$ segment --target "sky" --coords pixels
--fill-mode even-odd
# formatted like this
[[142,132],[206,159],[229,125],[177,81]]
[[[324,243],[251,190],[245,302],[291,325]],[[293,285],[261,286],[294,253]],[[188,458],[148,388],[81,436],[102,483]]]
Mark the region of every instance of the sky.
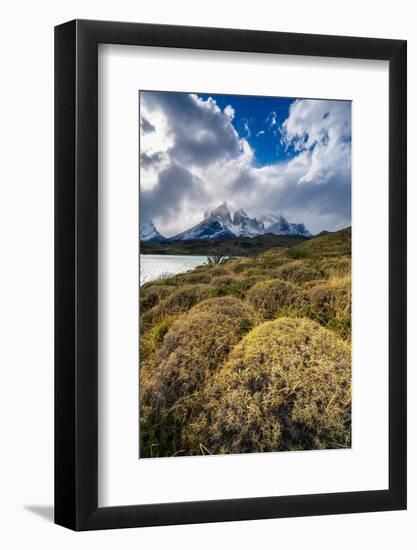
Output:
[[189,93],[141,91],[139,95],[140,131],[140,216],[151,219],[160,233],[168,238],[202,221],[204,212],[226,201],[232,213],[242,207],[252,218],[270,214],[283,214],[289,222],[303,222],[312,234],[340,229],[351,224],[351,102],[343,101]]

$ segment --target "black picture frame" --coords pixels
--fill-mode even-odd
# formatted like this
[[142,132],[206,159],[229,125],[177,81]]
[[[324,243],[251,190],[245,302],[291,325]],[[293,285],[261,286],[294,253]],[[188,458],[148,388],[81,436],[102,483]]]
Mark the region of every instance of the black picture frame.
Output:
[[[55,27],[55,523],[76,530],[87,530],[177,524],[394,510],[406,509],[406,111],[406,40],[394,40],[210,28],[187,27],[98,21],[74,20]],[[98,45],[102,43],[313,56],[381,60],[389,61],[389,489],[382,490],[286,496],[112,507],[98,507],[98,500],[98,258]]]

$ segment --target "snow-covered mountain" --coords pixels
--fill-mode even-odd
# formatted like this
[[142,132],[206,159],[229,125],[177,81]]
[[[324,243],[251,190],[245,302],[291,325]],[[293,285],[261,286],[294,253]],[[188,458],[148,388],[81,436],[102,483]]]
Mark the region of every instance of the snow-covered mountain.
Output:
[[196,225],[168,239],[162,236],[156,228],[151,219],[147,218],[142,221],[140,227],[140,236],[141,240],[159,243],[168,241],[201,240],[220,240],[225,238],[240,237],[254,237],[268,233],[272,233],[276,235],[290,235],[311,236],[303,223],[291,223],[286,220],[282,214],[278,215],[271,214],[263,216],[259,220],[252,218],[241,208],[236,211],[232,217],[228,205],[224,202],[216,208],[212,210],[208,210],[204,215],[204,219]]
[[282,214],[276,216],[272,214],[265,215],[267,216],[262,216],[261,220],[263,221],[265,228],[265,233],[272,233],[278,235],[295,235],[308,237],[312,234],[308,231],[303,223],[294,223],[288,222]]
[[240,209],[235,212],[233,219],[233,226],[237,229],[239,236],[251,237],[259,235],[264,234],[265,230],[263,223],[255,218],[250,218],[243,209]]
[[302,223],[290,223],[281,215],[277,216],[273,215],[264,216],[259,220],[252,218],[242,209],[238,209],[232,218],[228,205],[224,202],[213,210],[209,210],[205,213],[204,218],[200,223],[170,239],[174,241],[181,240],[206,240],[221,239],[234,236],[241,237],[253,237],[267,233],[272,233],[278,235],[295,235],[310,236],[310,234]]
[[236,236],[228,227],[226,224],[216,217],[210,217],[203,220],[203,221],[189,229],[171,238],[170,241],[187,240],[212,240],[217,239],[217,240]]
[[172,240],[206,240],[221,239],[229,237],[243,236],[247,236],[251,237],[263,234],[264,230],[263,224],[257,221],[256,218],[250,218],[243,209],[237,210],[232,218],[227,203],[224,202],[213,210],[209,210],[205,213],[204,218],[200,223],[172,238]]
[[159,233],[155,226],[150,218],[145,218],[140,221],[140,240],[154,242],[158,243],[165,242],[167,239]]

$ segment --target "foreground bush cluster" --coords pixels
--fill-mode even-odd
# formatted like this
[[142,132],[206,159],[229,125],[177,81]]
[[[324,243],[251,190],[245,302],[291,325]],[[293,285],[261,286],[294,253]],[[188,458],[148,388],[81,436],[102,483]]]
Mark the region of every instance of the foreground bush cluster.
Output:
[[140,393],[140,457],[157,457],[336,448],[349,447],[351,438],[351,246],[350,228],[307,241],[290,249],[271,249],[253,258],[235,259],[221,265],[206,265],[189,272],[141,286]]

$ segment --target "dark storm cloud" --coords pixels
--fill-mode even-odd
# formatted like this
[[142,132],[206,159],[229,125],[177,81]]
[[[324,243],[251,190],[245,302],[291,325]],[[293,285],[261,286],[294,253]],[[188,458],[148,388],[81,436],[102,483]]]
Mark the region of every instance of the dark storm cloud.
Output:
[[140,161],[142,168],[146,169],[156,164],[160,163],[163,158],[163,154],[159,152],[151,153],[142,152],[140,155]]
[[205,197],[205,192],[201,181],[187,170],[178,164],[173,164],[161,171],[158,176],[158,183],[151,189],[141,190],[140,197],[140,206],[141,214],[145,217],[149,217],[156,220],[161,217],[169,219],[177,215],[185,202],[199,201]]
[[141,99],[149,110],[158,109],[165,115],[173,138],[173,147],[168,151],[172,159],[187,166],[206,166],[213,162],[235,157],[239,155],[241,149],[238,135],[230,121],[217,106],[213,100],[203,102],[190,94],[153,92],[142,92]]
[[351,216],[351,195],[350,172],[336,174],[328,178],[326,183],[320,184],[311,181],[299,184],[299,180],[306,171],[290,164],[284,176],[279,173],[275,174],[272,169],[268,174],[264,174],[247,166],[241,168],[237,173],[231,185],[232,195],[234,202],[240,205],[253,215],[258,216],[267,213],[283,213],[292,221],[303,221],[313,233],[323,230],[322,223],[326,219],[326,227],[340,228],[350,224]]
[[140,119],[140,126],[141,130],[144,134],[148,133],[156,131],[155,130],[155,128],[145,117],[141,116]]
[[351,187],[348,182],[340,178],[331,178],[326,184],[320,185],[313,183],[308,183],[300,185],[287,185],[285,192],[277,193],[272,192],[269,198],[269,203],[280,209],[296,221],[303,221],[311,227],[311,231],[316,232],[321,230],[320,224],[325,217],[328,223],[331,223],[333,228],[341,228],[350,224],[351,216]]

